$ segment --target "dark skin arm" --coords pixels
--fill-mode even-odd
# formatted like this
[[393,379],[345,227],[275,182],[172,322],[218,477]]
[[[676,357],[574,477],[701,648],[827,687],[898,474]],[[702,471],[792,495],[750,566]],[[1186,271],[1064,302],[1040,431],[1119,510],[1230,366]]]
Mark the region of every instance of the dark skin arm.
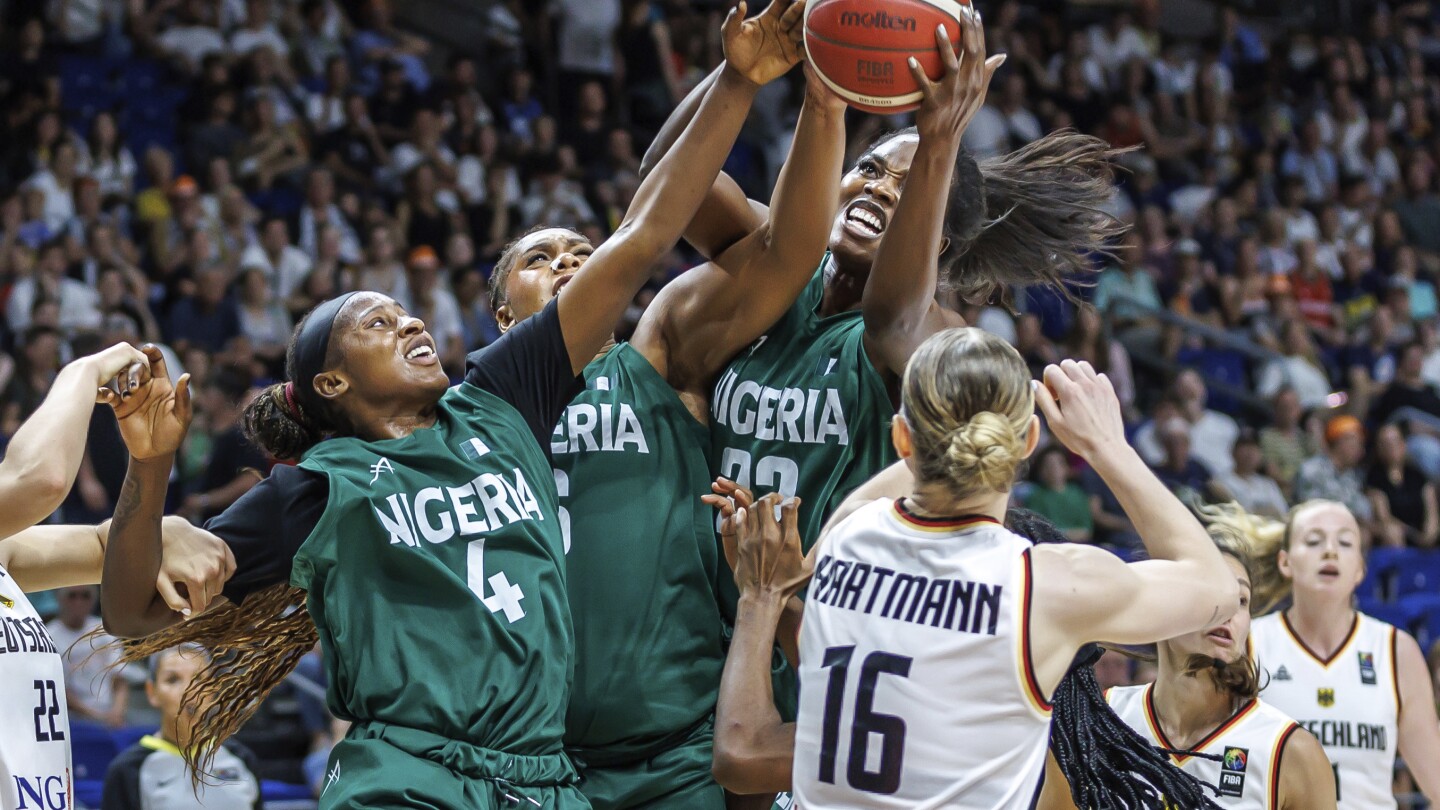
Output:
[[110,529],[102,572],[102,617],[107,632],[123,639],[145,636],[174,623],[179,617],[163,599],[155,585],[162,561],[162,519],[166,492],[175,454],[187,430],[192,416],[188,374],[172,387],[160,351],[149,344],[142,349],[149,359],[149,381],[123,401],[113,395],[106,400],[115,408],[120,430],[131,457]]
[[[623,221],[613,236],[597,249],[558,300],[558,313],[573,369],[577,375],[611,338],[616,324],[649,274],[654,262],[675,243],[709,190],[739,132],[759,87],[727,61],[696,115],[674,147],[642,183]],[[728,60],[742,62],[761,44],[748,35],[754,24],[743,20],[746,5],[742,2],[727,16],[723,29]]]
[[[716,177],[697,212],[685,229],[684,238],[707,259],[713,259],[762,225],[766,218],[766,205],[749,199],[733,178],[722,172]],[[647,177],[671,150],[697,113],[703,100],[725,69],[722,64],[697,85],[675,109],[642,158],[641,177]]]
[[[772,492],[750,509],[742,506],[729,513],[721,536],[740,591],[735,633],[725,665],[717,706],[712,774],[728,790],[741,795],[780,792],[791,788],[795,724],[782,722],[774,706],[770,670],[771,652],[787,603],[808,582],[813,571],[813,559],[803,554],[797,526],[799,498],[783,499]],[[779,523],[773,517],[776,505],[782,510]]]
[[[825,89],[819,80],[811,77],[789,157],[783,167],[764,223],[727,250],[722,259],[696,267],[665,287],[648,310],[630,341],[673,386],[685,396],[699,420],[705,418],[705,403],[711,383],[730,358],[756,340],[782,316],[806,286],[823,254],[832,222],[844,154],[843,102]],[[799,13],[803,5],[792,4],[778,24],[794,19],[793,35],[799,36]],[[790,67],[776,60],[776,72]],[[763,24],[771,14],[758,18]]]
[[963,319],[935,302],[939,258],[944,246],[943,228],[949,192],[962,134],[983,103],[992,73],[1005,61],[1003,55],[986,60],[983,30],[978,17],[961,19],[962,56],[960,60],[941,29],[935,33],[944,71],[939,80],[932,82],[912,58],[911,71],[925,96],[917,116],[919,143],[892,221],[879,246],[862,297],[865,348],[873,365],[890,376],[900,375],[914,350],[929,336],[948,327],[965,325]]

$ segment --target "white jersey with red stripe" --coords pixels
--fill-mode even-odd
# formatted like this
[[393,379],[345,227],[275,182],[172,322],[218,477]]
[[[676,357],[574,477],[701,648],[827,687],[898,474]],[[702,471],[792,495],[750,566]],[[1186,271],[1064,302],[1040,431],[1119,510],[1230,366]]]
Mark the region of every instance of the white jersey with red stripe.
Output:
[[[1295,721],[1264,701],[1253,699],[1248,701],[1227,720],[1200,741],[1184,750],[1207,756],[1170,755],[1174,764],[1218,791],[1213,801],[1228,810],[1276,810],[1279,806],[1279,771],[1285,746],[1299,727]],[[1154,707],[1153,684],[1112,688],[1105,693],[1107,701],[1121,719],[1155,746],[1173,751],[1181,750],[1166,737]]]
[[1400,701],[1395,656],[1397,632],[1393,626],[1357,612],[1344,642],[1332,656],[1324,659],[1302,643],[1284,613],[1271,614],[1253,621],[1250,642],[1257,664],[1269,679],[1262,693],[1265,700],[1289,715],[1317,737],[1335,768],[1339,810],[1392,810],[1398,806],[1391,788],[1397,747]]
[[16,582],[0,566],[0,809],[53,810],[73,807],[69,730],[63,660],[40,618]]
[[932,521],[909,515],[900,502],[883,500],[861,507],[822,539],[814,577],[809,587],[801,633],[800,699],[793,776],[796,804],[805,810],[848,808],[957,808],[963,810],[1008,810],[1029,805],[1044,769],[1051,708],[1036,684],[1027,646],[1031,543],[984,516]]

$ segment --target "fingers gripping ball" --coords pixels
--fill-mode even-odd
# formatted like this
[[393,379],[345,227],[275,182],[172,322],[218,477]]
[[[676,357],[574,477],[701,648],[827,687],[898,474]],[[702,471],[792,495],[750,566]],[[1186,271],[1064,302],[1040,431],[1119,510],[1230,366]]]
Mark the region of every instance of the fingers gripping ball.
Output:
[[967,18],[975,14],[969,0],[812,0],[807,4],[804,21],[804,40],[809,63],[827,86],[852,106],[867,112],[892,113],[914,109],[920,105],[922,95],[906,64],[912,56],[932,80],[942,76],[941,56],[936,49],[936,28],[942,24],[953,47],[960,44],[962,15]]

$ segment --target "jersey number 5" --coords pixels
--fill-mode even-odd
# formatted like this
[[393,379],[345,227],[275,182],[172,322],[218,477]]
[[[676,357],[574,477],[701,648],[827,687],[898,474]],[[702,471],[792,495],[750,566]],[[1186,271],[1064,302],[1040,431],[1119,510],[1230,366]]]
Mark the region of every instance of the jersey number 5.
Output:
[[[484,556],[484,537],[469,543],[467,549],[467,580],[469,588],[492,613],[503,612],[508,622],[512,623],[525,616],[525,610],[520,606],[525,596],[520,586],[511,583],[503,571],[493,574],[487,579],[485,575]],[[488,597],[485,592],[487,583],[493,591]]]
[[41,742],[62,741],[66,739],[64,731],[57,727],[56,723],[60,710],[56,686],[55,682],[50,680],[35,680],[32,685],[39,694],[39,704],[34,711],[36,741]]
[[[904,751],[905,721],[897,716],[874,712],[874,694],[881,674],[908,677],[913,658],[877,651],[866,656],[861,667],[851,730],[846,775],[847,782],[852,788],[869,793],[892,794],[899,790]],[[821,667],[831,669],[825,701],[822,731],[819,778],[823,782],[835,785],[842,709],[844,703],[849,666],[856,647],[844,646],[826,649]],[[871,735],[879,735],[881,747],[878,768],[872,771],[867,768],[868,750]]]

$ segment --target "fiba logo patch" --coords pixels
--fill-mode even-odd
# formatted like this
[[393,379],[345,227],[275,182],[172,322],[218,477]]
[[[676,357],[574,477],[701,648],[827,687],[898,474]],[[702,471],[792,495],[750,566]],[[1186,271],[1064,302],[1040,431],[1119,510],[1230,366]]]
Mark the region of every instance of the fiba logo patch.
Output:
[[1322,687],[1317,689],[1317,701],[1319,706],[1326,708],[1334,707],[1335,701],[1335,689]]
[[1243,793],[1246,771],[1248,764],[1248,749],[1236,747],[1226,747],[1223,754],[1222,767],[1218,788],[1219,796],[1241,797]]
[[1361,682],[1366,685],[1375,685],[1377,682],[1377,675],[1374,662],[1374,657],[1373,653],[1367,652],[1359,652],[1358,657],[1359,661]]

